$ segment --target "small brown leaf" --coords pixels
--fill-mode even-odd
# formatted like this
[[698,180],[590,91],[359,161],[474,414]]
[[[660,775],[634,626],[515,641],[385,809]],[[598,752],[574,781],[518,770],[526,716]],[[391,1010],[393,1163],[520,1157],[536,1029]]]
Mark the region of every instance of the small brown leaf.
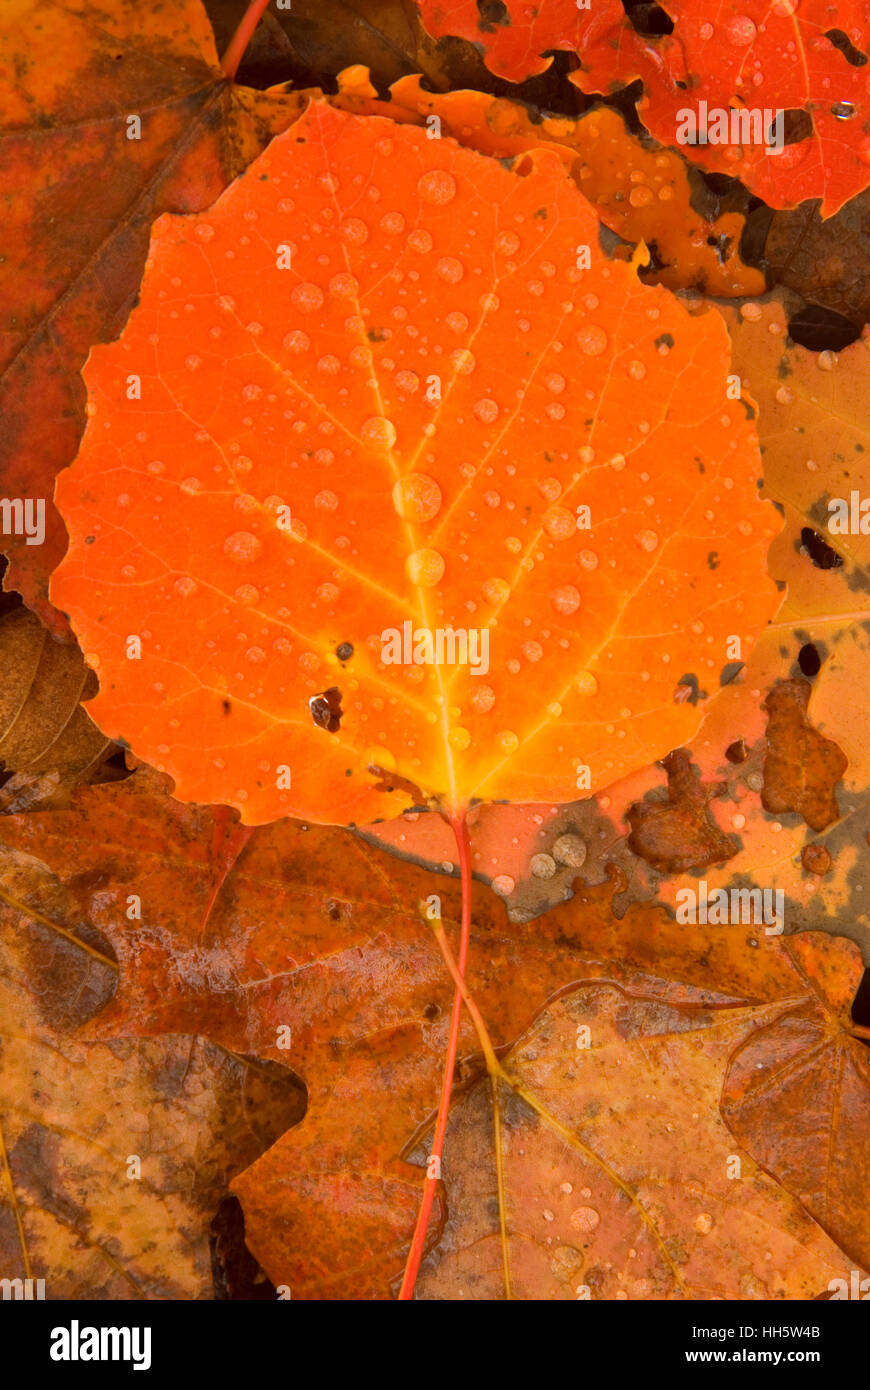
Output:
[[734,856],[737,850],[733,839],[722,832],[711,817],[707,808],[710,800],[722,794],[724,783],[702,783],[692,768],[691,756],[686,749],[677,749],[661,761],[668,777],[667,801],[644,801],[634,803],[625,815],[631,829],[629,844],[634,853],[662,872],[678,873],[722,862]]
[[792,811],[799,813],[812,829],[820,832],[840,816],[834,788],[847,768],[847,759],[836,743],[825,737],[810,725],[806,713],[811,687],[809,682],[801,678],[777,682],[764,703],[768,716],[767,734],[768,748],[763,765],[762,804],[766,810],[775,814]]

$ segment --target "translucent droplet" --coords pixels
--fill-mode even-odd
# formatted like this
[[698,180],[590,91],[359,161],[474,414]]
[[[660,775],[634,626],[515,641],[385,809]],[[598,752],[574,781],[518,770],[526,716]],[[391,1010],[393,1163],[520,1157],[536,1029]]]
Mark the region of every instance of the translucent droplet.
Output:
[[588,571],[593,571],[598,568],[599,561],[596,553],[588,549],[580,550],[578,557],[578,561],[581,567]]
[[223,547],[224,554],[235,563],[246,563],[256,560],[262,552],[263,548],[262,543],[256,535],[245,531],[240,531],[231,534],[225,541]]
[[757,27],[750,17],[743,15],[736,15],[729,18],[725,24],[725,33],[730,43],[737,47],[745,47],[752,43],[757,35]]
[[553,858],[548,854],[544,853],[540,853],[533,856],[530,862],[530,871],[533,876],[539,879],[546,880],[551,878],[555,875],[556,869],[556,864]]
[[195,495],[199,490],[201,486],[200,480],[195,477],[189,477],[182,480],[179,486],[181,491],[188,495]]
[[483,583],[483,591],[486,598],[493,604],[499,606],[506,602],[510,594],[510,587],[508,583],[500,578],[490,578]]
[[831,114],[841,120],[848,120],[853,118],[856,113],[856,107],[852,102],[846,101],[843,101],[832,104],[831,108]]
[[359,283],[353,275],[344,272],[334,275],[329,283],[329,290],[332,295],[338,298],[353,298],[357,295],[359,288]]
[[553,854],[557,862],[563,865],[575,868],[581,867],[585,863],[587,852],[586,844],[580,836],[572,833],[568,833],[559,837],[553,846]]
[[508,897],[515,891],[516,885],[515,880],[508,875],[496,875],[492,881],[492,888],[500,897]]
[[446,325],[455,333],[463,333],[467,331],[469,326],[469,322],[467,316],[458,310],[447,314],[445,321]]
[[411,583],[421,587],[431,587],[437,585],[443,577],[445,570],[445,563],[441,554],[434,549],[422,548],[408,556],[405,567],[407,576]]
[[695,1229],[699,1234],[706,1235],[712,1230],[714,1223],[713,1217],[708,1213],[701,1213],[696,1218],[694,1224]]
[[499,410],[497,403],[493,400],[489,398],[482,398],[475,403],[474,408],[474,414],[480,421],[487,424],[492,423],[498,418]]
[[522,645],[521,650],[524,657],[531,663],[537,663],[543,656],[543,649],[540,643],[533,641],[528,641]]
[[244,584],[237,587],[233,594],[236,601],[247,606],[254,604],[260,599],[259,591],[255,586],[248,584]]
[[608,343],[607,335],[602,328],[594,325],[588,325],[581,329],[576,336],[577,344],[584,354],[592,356],[600,355],[606,350]]
[[649,530],[644,530],[636,536],[636,540],[639,546],[644,550],[651,553],[657,548],[659,541],[657,534],[653,531]]
[[499,233],[496,237],[494,243],[495,250],[501,254],[509,256],[516,254],[520,246],[520,241],[518,236],[512,232],[505,231]]
[[550,595],[550,601],[556,612],[567,616],[576,612],[580,605],[581,599],[579,591],[574,586],[563,586],[552,591]]
[[407,239],[407,245],[413,250],[421,254],[425,254],[432,250],[433,240],[431,234],[424,229],[416,229],[410,233]]
[[572,1211],[569,1217],[570,1223],[577,1229],[586,1232],[593,1232],[598,1225],[600,1220],[599,1214],[593,1208],[586,1206],[581,1206]]
[[345,242],[353,246],[361,246],[368,240],[369,230],[365,222],[358,218],[350,218],[341,223],[340,234]]
[[417,473],[410,473],[397,480],[392,491],[392,500],[397,513],[402,519],[415,524],[430,521],[439,511],[442,504],[442,494],[438,483],[428,475]]
[[405,218],[401,213],[395,212],[386,213],[381,219],[380,224],[381,229],[391,235],[399,235],[404,229],[405,225]]
[[458,751],[462,751],[468,748],[471,742],[471,737],[468,729],[457,727],[451,730],[448,736],[448,742],[451,747]]
[[293,355],[300,355],[310,348],[310,340],[307,334],[299,330],[294,330],[283,337],[283,344],[284,348]]
[[188,576],[183,576],[178,578],[174,581],[173,588],[174,593],[180,597],[184,598],[189,597],[197,592],[198,586],[195,580]]
[[497,743],[503,752],[509,754],[514,752],[519,747],[519,737],[512,731],[502,731],[497,736]]
[[564,540],[571,536],[576,531],[576,519],[573,513],[564,507],[554,506],[547,510],[543,518],[543,526],[548,536],[555,540]]
[[575,681],[575,687],[578,693],[585,696],[590,696],[595,694],[598,689],[598,682],[595,676],[591,672],[583,671],[577,677]]
[[427,203],[440,206],[451,201],[456,196],[456,181],[449,172],[437,169],[428,171],[418,180],[417,189],[422,199]]
[[294,287],[289,298],[296,309],[303,313],[313,313],[320,309],[324,302],[324,294],[318,285],[308,282],[304,282]]
[[464,275],[464,268],[461,262],[453,257],[441,257],[436,264],[435,269],[440,279],[449,284],[455,284],[461,281]]
[[487,713],[493,708],[496,698],[495,693],[492,688],[486,685],[477,685],[472,690],[469,698],[472,706],[477,713]]
[[396,430],[392,421],[385,417],[379,416],[372,416],[363,423],[360,431],[362,438],[391,449],[396,441]]

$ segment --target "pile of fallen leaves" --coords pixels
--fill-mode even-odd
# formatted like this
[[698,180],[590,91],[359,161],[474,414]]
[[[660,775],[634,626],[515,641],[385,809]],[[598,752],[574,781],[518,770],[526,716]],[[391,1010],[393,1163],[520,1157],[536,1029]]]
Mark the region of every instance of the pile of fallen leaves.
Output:
[[[836,1297],[870,1267],[870,931],[870,753],[865,694],[870,678],[870,333],[870,12],[863,0],[728,0],[711,20],[704,2],[365,0],[205,0],[134,6],[115,0],[7,0],[0,21],[0,128],[4,222],[0,260],[0,540],[6,557],[0,628],[0,1279],[42,1279],[53,1299],[795,1299]],[[754,144],[733,114],[783,112],[783,147]],[[679,139],[687,107],[708,139]]]

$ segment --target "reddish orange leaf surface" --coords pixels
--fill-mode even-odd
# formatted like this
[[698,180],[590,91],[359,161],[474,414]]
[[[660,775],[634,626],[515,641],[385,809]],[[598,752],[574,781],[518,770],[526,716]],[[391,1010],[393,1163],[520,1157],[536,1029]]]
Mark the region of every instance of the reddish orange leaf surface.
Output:
[[619,0],[605,0],[580,7],[575,0],[540,0],[534,5],[523,4],[518,0],[507,3],[486,3],[479,5],[476,0],[418,0],[421,17],[428,32],[435,37],[456,35],[483,47],[487,64],[494,73],[515,82],[545,71],[553,58],[541,56],[552,50],[582,52],[599,34],[609,31],[625,15]]
[[764,275],[742,262],[738,248],[746,219],[736,212],[724,213],[711,222],[693,209],[687,167],[681,157],[669,150],[651,148],[629,131],[621,114],[603,105],[575,119],[545,115],[520,103],[474,91],[427,92],[416,75],[403,78],[391,85],[389,102],[379,99],[365,67],[354,67],[338,75],[338,94],[329,99],[336,105],[359,114],[384,114],[395,120],[422,124],[437,115],[441,132],[478,151],[502,158],[541,148],[554,149],[605,225],[629,242],[655,244],[657,268],[641,272],[646,283],[660,283],[672,289],[699,288],[709,295],[730,297],[762,293],[765,286]]
[[[775,599],[763,565],[777,517],[757,500],[758,457],[748,409],[726,395],[729,343],[718,315],[692,319],[665,290],[641,286],[631,266],[603,258],[593,211],[545,151],[526,176],[416,130],[315,105],[204,215],[159,222],[140,302],[118,344],[95,349],[87,370],[91,418],[81,455],[57,486],[73,542],[51,592],[70,616],[101,682],[93,717],[175,778],[181,797],[234,803],[250,823],[293,812],[333,821],[374,819],[430,795],[457,811],[475,797],[568,799],[590,783],[594,788],[680,743],[697,727],[698,710],[673,696],[686,671],[716,684],[731,632],[750,645]],[[479,670],[409,662],[404,633],[453,629],[479,643]]]
[[[820,197],[827,217],[870,183],[870,137],[867,133],[868,85],[865,67],[870,46],[870,17],[860,0],[730,0],[713,12],[704,0],[665,0],[660,7],[673,22],[673,34],[652,36],[637,31],[618,4],[593,2],[584,13],[568,0],[542,0],[534,9],[517,0],[498,6],[501,20],[487,23],[472,0],[450,6],[421,0],[423,20],[433,34],[452,32],[471,38],[476,16],[476,41],[484,46],[489,67],[516,82],[548,66],[540,56],[545,50],[568,49],[580,55],[580,68],[571,78],[587,92],[606,92],[641,78],[646,92],[638,108],[648,129],[662,144],[677,145],[682,112],[690,108],[714,133],[710,144],[696,141],[679,146],[687,157],[709,169],[736,176],[772,207],[792,207],[807,198]],[[758,108],[804,118],[784,134],[789,143],[772,155],[757,135],[735,139],[720,139],[713,112]]]

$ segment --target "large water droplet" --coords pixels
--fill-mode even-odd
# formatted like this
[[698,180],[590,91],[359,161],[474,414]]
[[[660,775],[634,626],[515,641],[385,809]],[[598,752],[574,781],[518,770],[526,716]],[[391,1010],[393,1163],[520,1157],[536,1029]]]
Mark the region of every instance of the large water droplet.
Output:
[[552,605],[556,612],[568,616],[576,612],[580,605],[581,599],[579,591],[571,585],[559,587],[551,592],[550,597]]
[[397,480],[392,493],[393,504],[398,514],[402,519],[416,524],[431,520],[440,510],[442,502],[442,494],[438,483],[428,475],[417,473],[410,473]]
[[464,273],[464,268],[461,262],[453,257],[443,257],[436,263],[435,270],[440,279],[449,284],[455,284],[462,280]]
[[571,1224],[577,1229],[588,1233],[594,1231],[599,1224],[600,1216],[593,1208],[586,1206],[581,1206],[572,1211],[569,1218]]
[[295,308],[304,313],[313,313],[320,309],[324,302],[324,295],[319,286],[310,282],[305,282],[296,286],[291,293],[290,298]]
[[587,355],[594,356],[602,354],[607,349],[608,338],[603,329],[595,325],[587,325],[577,333],[576,340],[582,352]]
[[485,713],[490,711],[493,707],[495,703],[495,693],[490,686],[484,685],[479,685],[472,689],[469,699],[472,706],[477,713]]
[[449,172],[437,169],[428,171],[418,180],[417,188],[421,197],[425,202],[435,205],[442,205],[451,201],[456,196],[456,181]]
[[396,441],[396,431],[393,422],[386,417],[374,416],[366,420],[361,427],[361,436],[370,442],[382,445],[387,448],[392,448]]
[[563,540],[569,538],[576,530],[576,519],[573,513],[564,507],[554,506],[547,510],[543,518],[543,527],[547,534],[554,540]]
[[250,532],[240,531],[231,534],[224,542],[223,551],[228,558],[237,563],[246,563],[256,560],[262,552],[263,546],[259,538]]
[[492,603],[499,606],[506,602],[510,594],[510,587],[508,583],[500,578],[490,578],[483,583],[483,591],[486,598]]
[[443,576],[445,569],[444,559],[438,551],[428,548],[422,548],[409,555],[406,564],[406,573],[411,583],[423,587],[431,587],[438,584]]
[[754,22],[750,17],[743,15],[734,15],[727,20],[725,26],[725,32],[730,43],[737,47],[745,47],[752,43],[757,35],[757,28]]

